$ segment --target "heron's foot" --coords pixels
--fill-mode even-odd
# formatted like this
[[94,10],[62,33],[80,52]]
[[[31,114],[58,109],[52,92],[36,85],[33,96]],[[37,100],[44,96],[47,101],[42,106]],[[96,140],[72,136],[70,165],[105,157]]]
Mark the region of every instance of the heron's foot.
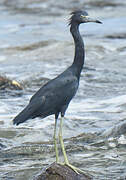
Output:
[[69,163],[68,163],[64,165],[67,165],[69,167],[78,174],[79,174],[79,169],[78,168],[74,166]]
[[74,166],[67,162],[68,163],[63,163],[59,162],[60,165],[65,165],[69,167],[75,172],[78,174],[81,174],[79,173],[85,174],[85,172],[78,168]]
[[64,163],[63,163],[58,160],[59,161],[56,161],[57,164],[64,165]]
[[78,174],[83,173],[81,174],[85,174],[85,172],[78,168],[74,166],[69,163],[68,163],[64,165],[67,165],[69,167]]

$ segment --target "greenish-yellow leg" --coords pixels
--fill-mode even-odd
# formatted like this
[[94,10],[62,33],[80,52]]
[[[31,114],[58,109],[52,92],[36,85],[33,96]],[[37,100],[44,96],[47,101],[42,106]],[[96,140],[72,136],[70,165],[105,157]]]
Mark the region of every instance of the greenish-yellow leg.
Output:
[[61,143],[61,148],[63,153],[65,164],[69,164],[68,158],[67,157],[66,152],[63,141],[62,134],[62,120],[63,118],[61,116],[60,123],[59,135],[60,145]]
[[60,127],[59,134],[59,138],[61,146],[62,151],[63,153],[65,165],[69,166],[69,167],[75,171],[75,172],[79,174],[79,172],[84,173],[83,171],[76,167],[70,164],[68,160],[66,152],[63,141],[62,134],[62,118],[61,116],[60,123]]
[[57,123],[57,119],[55,119],[55,123],[54,132],[54,145],[56,156],[56,161],[58,164],[59,160],[58,151],[56,137],[56,129]]

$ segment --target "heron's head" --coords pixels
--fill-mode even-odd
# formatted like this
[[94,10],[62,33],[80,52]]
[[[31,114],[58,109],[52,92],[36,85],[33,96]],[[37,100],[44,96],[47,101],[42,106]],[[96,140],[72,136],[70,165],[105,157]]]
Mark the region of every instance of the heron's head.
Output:
[[76,24],[87,23],[89,22],[102,23],[102,22],[96,19],[90,18],[87,12],[85,11],[78,10],[80,11],[75,11],[71,13],[71,16],[69,24],[70,25],[74,23]]

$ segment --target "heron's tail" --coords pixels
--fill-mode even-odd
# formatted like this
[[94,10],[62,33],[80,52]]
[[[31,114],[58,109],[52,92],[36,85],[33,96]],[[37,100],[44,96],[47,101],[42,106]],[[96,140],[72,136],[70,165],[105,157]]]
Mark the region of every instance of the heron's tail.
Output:
[[20,112],[13,120],[13,124],[19,125],[19,124],[24,122],[32,117],[32,112],[33,114],[32,109],[33,108],[30,108],[29,104],[25,109]]

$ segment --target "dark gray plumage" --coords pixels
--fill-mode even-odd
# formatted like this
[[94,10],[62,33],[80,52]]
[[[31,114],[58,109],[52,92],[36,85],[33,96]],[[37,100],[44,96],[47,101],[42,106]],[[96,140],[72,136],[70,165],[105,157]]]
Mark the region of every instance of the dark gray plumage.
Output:
[[84,62],[85,53],[84,48],[84,44],[79,32],[79,25],[82,23],[92,22],[101,23],[100,21],[89,18],[87,12],[83,11],[76,11],[70,14],[72,15],[69,23],[70,27],[70,31],[74,39],[75,47],[75,53],[74,60],[71,66],[58,76],[54,79],[50,81],[42,87],[39,90],[31,99],[29,103],[25,109],[14,118],[13,123],[17,125],[24,122],[28,119],[32,118],[39,117],[43,118],[50,115],[55,114],[54,138],[54,145],[56,156],[56,162],[59,163],[59,159],[56,134],[57,120],[60,113],[61,113],[60,123],[59,134],[59,139],[64,158],[64,163],[71,168],[77,173],[83,171],[75,167],[69,163],[65,149],[62,136],[62,120],[65,114],[65,112],[71,100],[74,96],[75,95],[79,85],[80,74],[82,70]]
[[77,90],[78,86],[78,81],[76,77],[74,77],[71,71],[71,68],[69,68],[69,69],[56,78],[50,81],[42,87],[39,90],[31,99],[29,103],[25,109],[15,117],[16,118],[12,121],[17,125],[24,122],[28,119],[37,117],[41,116],[41,118],[43,118],[52,114],[56,114],[55,115],[57,119],[60,112],[61,112],[63,116],[65,112],[70,101],[75,94]]
[[36,117],[40,117],[43,118],[50,115],[55,114],[55,117],[57,120],[60,112],[62,117],[63,117],[68,106],[71,100],[74,96],[75,95],[79,85],[80,74],[83,67],[84,61],[85,52],[84,49],[84,44],[79,32],[79,26],[81,23],[92,22],[101,23],[100,21],[91,19],[88,16],[87,12],[83,11],[76,11],[71,13],[71,16],[69,24],[70,26],[70,31],[74,39],[75,47],[75,54],[73,64],[67,69],[62,73],[54,79],[51,80],[37,91],[35,95],[33,95],[29,103],[23,111],[21,112],[14,118],[13,123],[17,125],[24,122],[29,119],[32,119]]

